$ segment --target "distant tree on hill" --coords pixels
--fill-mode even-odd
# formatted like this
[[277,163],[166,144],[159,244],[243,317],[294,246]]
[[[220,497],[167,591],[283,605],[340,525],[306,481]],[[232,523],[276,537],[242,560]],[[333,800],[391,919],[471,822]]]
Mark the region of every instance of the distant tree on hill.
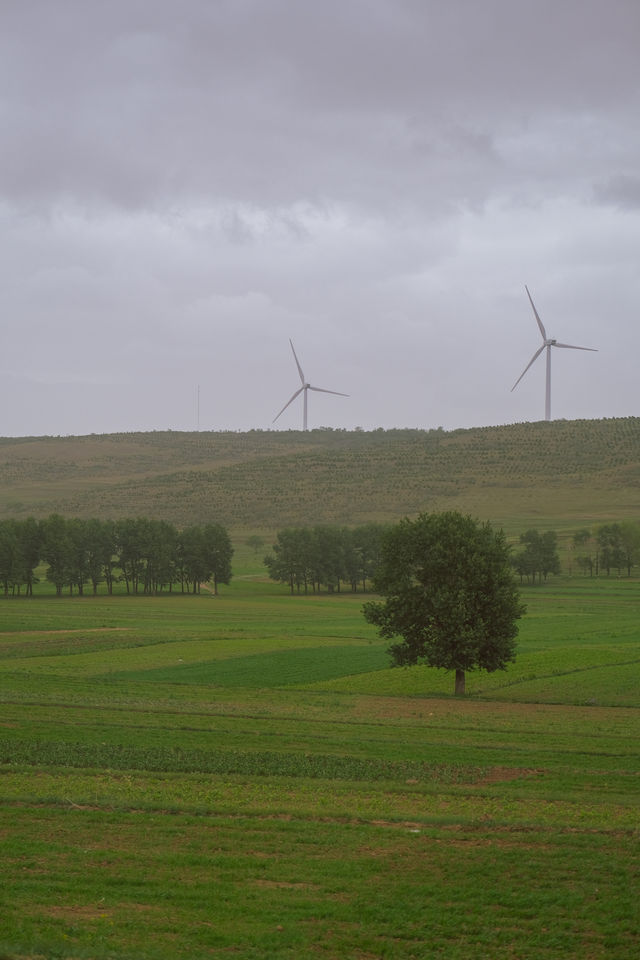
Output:
[[14,584],[18,539],[15,521],[9,520],[0,521],[0,583],[2,583],[5,596],[8,596],[10,589]]
[[32,595],[34,583],[39,582],[34,572],[40,561],[42,549],[42,524],[31,517],[24,520],[7,519],[0,521],[0,582],[5,596],[14,593],[20,594],[24,586],[27,597]]
[[219,583],[229,583],[232,575],[231,562],[233,551],[229,537],[225,528],[218,524],[209,524],[203,527],[193,526],[185,528],[178,537],[180,558],[179,565],[183,581],[191,585],[192,593],[199,593],[201,583],[206,583],[212,580],[214,585],[214,593],[218,593]]
[[63,588],[73,584],[74,562],[74,546],[70,533],[68,520],[57,514],[53,514],[41,523],[42,547],[41,556],[48,566],[46,576],[47,580],[54,584],[57,595],[61,595]]
[[557,534],[553,531],[547,531],[541,535],[536,529],[529,529],[520,536],[520,542],[525,547],[522,551],[514,556],[512,562],[521,579],[525,576],[535,583],[537,575],[539,583],[550,574],[558,574],[560,570],[560,562],[557,549]]
[[205,556],[209,570],[208,580],[213,580],[215,594],[217,594],[219,584],[229,584],[232,576],[231,560],[234,552],[226,529],[218,524],[207,524],[203,529],[203,536],[205,544]]
[[264,561],[271,579],[288,584],[292,595],[296,590],[299,594],[303,588],[306,594],[308,590],[310,575],[310,544],[311,538],[310,531],[305,528],[287,528],[277,532],[276,541],[272,548],[272,553],[265,556]]
[[617,569],[619,575],[624,562],[624,555],[621,540],[620,529],[617,523],[607,524],[600,527],[597,532],[600,560],[600,567],[606,571],[608,577],[612,568]]
[[308,562],[313,590],[320,589],[320,585],[324,584],[330,592],[340,591],[340,581],[345,577],[344,558],[344,549],[346,536],[343,530],[337,527],[325,526],[317,526],[312,529]]
[[247,545],[253,549],[255,555],[264,545],[264,541],[263,537],[254,534],[248,537],[246,541]]
[[156,594],[167,585],[171,591],[172,584],[176,581],[176,558],[178,543],[178,532],[174,525],[162,520],[149,520],[146,529],[146,562],[144,576],[144,592]]
[[383,536],[387,528],[379,524],[371,523],[354,528],[353,533],[353,541],[359,560],[359,579],[362,584],[363,591],[366,592],[368,582],[372,580],[380,563]]
[[631,576],[632,567],[636,565],[640,560],[640,524],[633,521],[624,521],[620,523],[621,537],[621,544],[628,576]]
[[205,547],[201,527],[190,525],[182,530],[178,536],[178,560],[177,567],[179,574],[182,590],[188,592],[198,593],[200,589],[200,584],[207,580],[207,567],[205,557]]
[[33,585],[38,582],[35,571],[41,559],[42,539],[41,526],[32,516],[17,523],[17,543],[14,574],[14,581],[19,593],[21,586],[25,586],[27,596],[33,596]]
[[[107,579],[107,570],[112,569],[111,562],[116,548],[112,534],[113,524],[93,518],[84,522],[86,541],[86,565],[88,581],[92,584],[93,595],[97,594],[99,584]],[[108,592],[112,593],[112,582],[108,587]]]
[[630,521],[619,523],[606,524],[598,528],[597,537],[601,567],[610,575],[611,569],[616,569],[619,577],[623,568],[627,570],[627,576],[631,576],[631,569],[640,561],[640,524]]
[[373,575],[379,560],[381,535],[384,528],[376,524],[368,524],[363,526],[352,528],[323,525],[312,527],[287,528],[278,532],[271,553],[263,558],[271,579],[288,584],[291,592],[318,592],[323,585],[331,592],[339,592],[343,583],[348,583],[355,593],[360,583],[365,590],[367,582]]
[[591,576],[598,574],[598,553],[597,542],[592,533],[588,528],[583,528],[575,533],[572,539],[574,547],[581,552],[576,555],[576,560],[579,567]]
[[147,525],[146,518],[126,518],[116,522],[116,547],[118,564],[125,582],[127,593],[138,594],[140,585],[144,583],[145,557],[147,550]]

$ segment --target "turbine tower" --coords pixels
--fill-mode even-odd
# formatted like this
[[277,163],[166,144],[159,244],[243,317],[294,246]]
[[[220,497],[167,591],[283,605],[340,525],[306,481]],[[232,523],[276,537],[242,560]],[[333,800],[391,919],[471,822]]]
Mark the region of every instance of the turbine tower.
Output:
[[560,343],[555,339],[547,337],[546,331],[534,304],[527,286],[525,284],[525,288],[539,328],[543,339],[543,344],[534,354],[529,363],[511,389],[512,392],[541,353],[546,349],[546,381],[545,404],[545,420],[549,421],[551,418],[551,348],[555,347],[588,351],[593,352],[597,352],[596,348],[590,348]]
[[302,385],[291,397],[277,415],[272,422],[275,423],[287,407],[303,392],[303,430],[307,432],[307,411],[308,407],[307,400],[307,394],[309,390],[343,396],[348,396],[347,394],[316,387],[306,381],[295,351],[292,341],[289,340],[296,364]]

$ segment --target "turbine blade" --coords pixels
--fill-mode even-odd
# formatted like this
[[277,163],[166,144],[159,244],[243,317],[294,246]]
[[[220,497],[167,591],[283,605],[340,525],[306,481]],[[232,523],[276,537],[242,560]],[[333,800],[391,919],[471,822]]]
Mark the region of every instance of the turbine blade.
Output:
[[530,294],[527,286],[525,284],[525,289],[527,293],[529,299],[535,316],[541,333],[544,340],[548,339],[547,338],[546,331],[544,326],[539,316]]
[[544,343],[536,352],[520,376],[516,381],[511,389],[511,393],[512,392],[538,357],[543,351],[546,345]]
[[275,422],[291,403],[296,399],[299,394],[303,391],[304,387],[301,387],[294,393],[277,415],[272,422]]
[[556,342],[551,345],[558,347],[563,348],[583,350],[593,352],[598,352],[597,348],[589,348],[580,346],[572,345]]
[[291,347],[297,367],[301,381],[304,387],[305,381],[304,375],[296,354],[296,353],[292,342],[290,338],[290,343]]
[[348,398],[349,395],[339,392],[316,387],[309,385],[309,389],[318,392],[323,392],[335,395],[343,396]]

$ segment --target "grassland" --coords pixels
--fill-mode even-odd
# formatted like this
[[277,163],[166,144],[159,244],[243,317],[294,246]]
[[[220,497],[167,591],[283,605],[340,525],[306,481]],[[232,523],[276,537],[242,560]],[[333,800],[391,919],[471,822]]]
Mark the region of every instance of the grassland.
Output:
[[468,674],[466,698],[452,698],[453,678],[423,666],[390,670],[384,644],[361,615],[362,594],[295,596],[265,580],[259,556],[245,544],[248,533],[269,535],[286,524],[385,521],[431,509],[459,509],[502,525],[513,539],[528,527],[557,529],[565,543],[575,528],[640,516],[640,419],[541,423],[461,431],[171,433],[0,439],[0,516],[153,516],[176,524],[222,522],[235,539],[234,580],[220,595],[58,598],[41,582],[36,598],[0,598],[0,960],[200,960],[233,956],[243,960],[406,960],[436,957],[446,960],[634,960],[640,951],[640,919],[637,905],[640,711],[640,582],[633,579],[558,579],[522,590],[529,609],[521,624],[518,660],[503,674]]
[[0,956],[15,958],[247,958],[469,959],[635,958],[640,948],[637,898],[640,711],[639,582],[632,580],[564,580],[524,590],[528,613],[522,622],[518,660],[505,673],[470,675],[465,700],[452,698],[453,678],[427,668],[391,669],[375,630],[361,618],[361,595],[290,597],[284,588],[263,582],[250,563],[220,596],[57,598],[45,595],[0,601],[0,844],[5,879],[0,889]]
[[219,433],[158,433],[0,439],[0,517],[45,516],[52,512],[85,517],[151,516],[178,524],[221,522],[234,532],[272,532],[284,526],[305,523],[361,523],[371,521],[391,521],[426,510],[459,509],[496,522],[515,534],[530,526],[581,527],[596,522],[637,517],[640,510],[640,418],[595,421],[554,421],[452,431],[399,430]]

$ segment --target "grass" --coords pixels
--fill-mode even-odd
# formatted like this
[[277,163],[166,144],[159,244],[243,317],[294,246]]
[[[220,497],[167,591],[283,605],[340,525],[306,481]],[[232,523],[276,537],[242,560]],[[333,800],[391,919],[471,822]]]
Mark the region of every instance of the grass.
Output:
[[83,598],[34,597],[0,602],[0,842],[5,879],[0,890],[0,957],[138,960],[237,956],[243,960],[298,958],[484,958],[488,960],[635,957],[638,951],[638,749],[640,738],[639,585],[637,581],[564,580],[524,591],[529,613],[522,621],[518,659],[505,673],[469,675],[469,696],[453,698],[453,677],[425,668],[389,669],[383,645],[361,615],[362,595],[295,597],[254,579],[250,563],[219,597]]
[[[622,838],[587,837],[578,843],[568,834],[559,841],[545,829],[535,843],[528,833],[477,826],[451,832],[444,845],[442,830],[404,825],[332,822],[314,823],[248,818],[170,816],[134,811],[124,815],[98,811],[44,809],[35,813],[35,827],[47,845],[31,843],[32,828],[19,817],[9,855],[25,895],[35,897],[36,919],[24,918],[24,937],[49,956],[64,956],[73,943],[89,957],[99,948],[130,956],[179,957],[240,955],[247,958],[309,956],[330,957],[509,956],[516,936],[534,957],[566,956],[578,946],[584,956],[629,956],[627,914],[631,899],[629,864],[622,849]],[[52,852],[65,864],[57,883],[45,892],[37,879],[44,857]],[[619,870],[601,872],[604,853],[612,855]],[[602,906],[616,904],[611,913],[603,917]],[[83,889],[83,899],[78,903],[77,886]],[[160,830],[164,851],[157,845]]]

